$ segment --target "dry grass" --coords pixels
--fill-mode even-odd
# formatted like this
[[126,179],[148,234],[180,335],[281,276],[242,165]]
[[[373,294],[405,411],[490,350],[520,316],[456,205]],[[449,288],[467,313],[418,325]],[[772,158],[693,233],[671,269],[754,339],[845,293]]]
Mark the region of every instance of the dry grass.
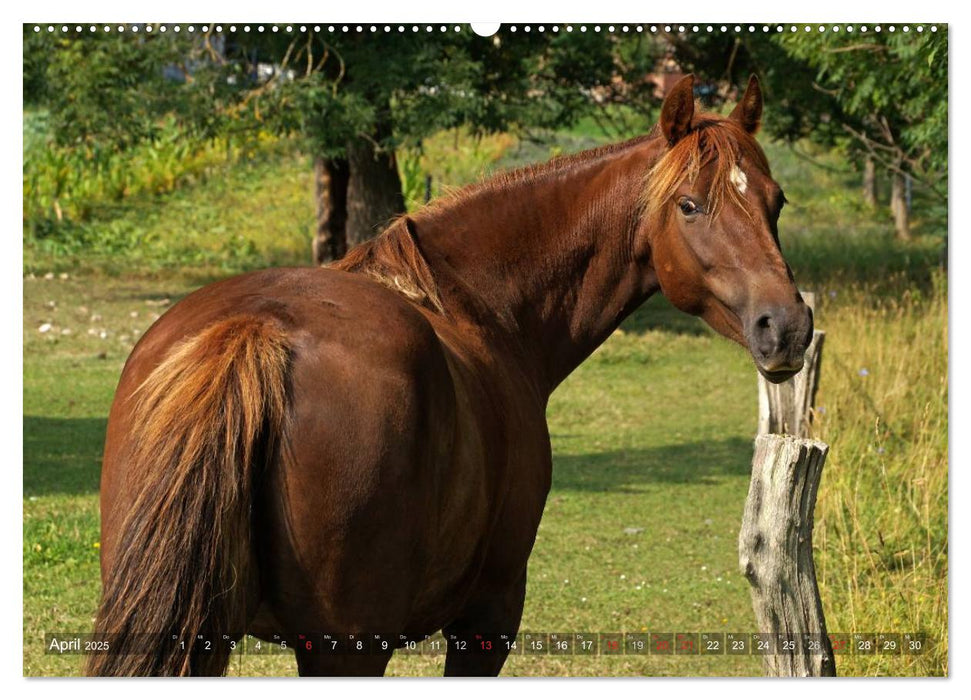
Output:
[[930,646],[924,654],[900,659],[878,655],[844,657],[839,664],[840,675],[946,675],[948,671],[948,362],[946,276],[938,272],[929,291],[905,290],[897,297],[877,297],[861,286],[842,293],[818,312],[818,327],[827,331],[822,383],[817,400],[819,437],[831,445],[816,514],[816,550],[821,593],[830,630],[865,632],[926,632]]

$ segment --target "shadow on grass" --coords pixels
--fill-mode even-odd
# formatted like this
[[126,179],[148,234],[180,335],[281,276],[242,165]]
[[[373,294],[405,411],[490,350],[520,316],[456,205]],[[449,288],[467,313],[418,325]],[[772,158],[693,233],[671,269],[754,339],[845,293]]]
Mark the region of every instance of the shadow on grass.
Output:
[[99,489],[100,473],[107,418],[53,418],[38,416],[24,416],[23,426],[24,446],[23,477],[23,496],[78,495],[97,493]]
[[553,490],[596,491],[609,491],[615,493],[639,493],[647,484],[718,484],[722,477],[748,477],[753,450],[752,441],[738,437],[721,440],[668,445],[653,448],[612,451],[581,455],[554,455]]
[[[644,484],[685,483],[717,484],[721,477],[748,476],[752,452],[752,442],[742,438],[730,438],[724,440],[667,445],[654,448],[610,451],[581,455],[554,455],[553,489],[585,491],[639,492]],[[24,416],[23,496],[80,495],[98,493],[100,470],[107,419],[103,418],[64,419],[35,416]]]

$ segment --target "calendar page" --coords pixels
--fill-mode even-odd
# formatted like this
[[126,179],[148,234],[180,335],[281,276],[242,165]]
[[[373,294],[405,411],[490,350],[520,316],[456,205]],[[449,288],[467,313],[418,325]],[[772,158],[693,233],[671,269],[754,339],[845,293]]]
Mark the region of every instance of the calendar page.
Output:
[[949,675],[948,24],[938,22],[670,23],[646,5],[620,22],[478,23],[335,22],[323,5],[295,22],[23,23],[23,676],[113,676],[923,677]]

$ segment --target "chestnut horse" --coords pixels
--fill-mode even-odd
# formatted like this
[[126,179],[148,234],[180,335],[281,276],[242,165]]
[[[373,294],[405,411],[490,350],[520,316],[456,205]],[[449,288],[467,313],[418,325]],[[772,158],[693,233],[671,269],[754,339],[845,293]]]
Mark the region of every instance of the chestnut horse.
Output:
[[[814,324],[778,247],[777,222],[784,198],[753,135],[760,125],[763,98],[755,77],[729,117],[696,113],[690,75],[665,98],[658,124],[650,135],[497,177],[395,221],[386,232],[327,268],[275,269],[245,274],[202,288],[178,303],[145,334],[127,362],[111,409],[101,482],[103,592],[95,632],[111,636],[113,653],[91,656],[87,671],[94,675],[209,675],[225,673],[230,652],[225,644],[207,652],[205,640],[282,632],[373,633],[419,637],[439,630],[456,635],[517,633],[523,608],[529,557],[551,483],[551,444],[544,413],[551,393],[643,301],[657,292],[749,350],[760,373],[780,382],[800,370]],[[381,675],[394,650],[333,656],[297,647],[296,660],[301,675]],[[446,652],[445,675],[486,675],[499,673],[507,654],[463,654],[454,646]]]

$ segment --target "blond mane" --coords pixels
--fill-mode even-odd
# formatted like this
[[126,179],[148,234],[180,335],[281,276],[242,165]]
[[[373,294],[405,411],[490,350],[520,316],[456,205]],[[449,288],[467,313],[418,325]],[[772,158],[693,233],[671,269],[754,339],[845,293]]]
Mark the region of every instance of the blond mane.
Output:
[[742,160],[752,164],[768,176],[770,171],[767,159],[759,144],[735,121],[712,114],[703,114],[694,123],[691,131],[666,152],[647,175],[644,196],[644,210],[647,215],[655,214],[671,199],[683,181],[694,182],[703,168],[713,162],[715,169],[707,201],[711,221],[725,201],[732,201],[748,213],[747,205],[739,190],[735,176],[735,169]]
[[375,281],[401,294],[412,301],[441,314],[445,313],[437,285],[430,269],[408,226],[408,217],[402,216],[394,221],[383,233],[361,245],[350,250],[345,257],[328,265],[336,269],[363,274]]

